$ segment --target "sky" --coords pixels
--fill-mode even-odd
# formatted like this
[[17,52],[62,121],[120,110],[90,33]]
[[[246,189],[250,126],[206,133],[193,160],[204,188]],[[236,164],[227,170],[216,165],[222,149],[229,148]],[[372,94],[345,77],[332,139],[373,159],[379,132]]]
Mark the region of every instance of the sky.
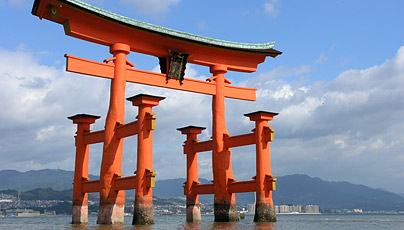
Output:
[[[109,1],[101,0],[86,0],[92,5],[138,20],[198,35],[237,42],[256,43],[276,42],[274,48],[284,53],[276,58],[268,57],[254,73],[227,72],[226,76],[234,85],[257,88],[256,102],[226,99],[226,117],[228,132],[233,135],[249,133],[254,125],[242,114],[263,110],[280,113],[270,124],[275,130],[275,140],[271,144],[272,175],[304,174],[330,181],[345,181],[404,194],[404,26],[404,2],[400,0],[381,1],[371,0],[330,0],[326,1],[274,0],[240,1],[130,0]],[[110,80],[65,72],[65,53],[97,61],[111,57],[107,47],[66,36],[61,25],[31,15],[33,0],[0,0],[0,170],[11,169],[22,171],[50,168],[74,171],[75,148],[74,143],[75,126],[67,117],[81,112],[102,116],[92,127],[94,131],[103,129],[108,108]],[[126,97],[144,93],[167,97],[153,110],[157,115],[157,128],[154,132],[154,168],[157,173],[157,179],[184,178],[186,159],[181,146],[185,138],[176,128],[192,125],[208,127],[197,139],[208,140],[211,135],[211,96],[183,92],[127,83]],[[232,148],[232,161],[235,179],[248,180],[255,175],[255,146]],[[122,173],[126,176],[131,176],[136,169],[136,137],[125,138]],[[127,57],[139,69],[158,72],[158,58],[132,53]],[[102,153],[102,143],[90,146],[90,173],[99,175]],[[212,179],[211,153],[198,153],[199,177]],[[188,65],[185,77],[204,80],[212,76],[207,67]],[[138,110],[126,102],[125,122],[134,121]]]

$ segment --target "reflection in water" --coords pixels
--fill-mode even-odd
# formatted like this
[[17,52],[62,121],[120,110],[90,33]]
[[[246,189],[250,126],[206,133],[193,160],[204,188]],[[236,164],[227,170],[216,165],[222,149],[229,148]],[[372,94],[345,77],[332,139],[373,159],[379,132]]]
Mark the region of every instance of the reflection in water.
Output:
[[94,225],[96,226],[92,225],[91,226],[84,224],[80,225],[71,225],[71,230],[152,230],[155,225]]
[[241,229],[237,227],[239,226],[237,222],[233,223],[190,223],[186,223],[180,224],[177,228],[177,229],[194,230],[201,230],[208,229],[215,230],[217,229],[224,230]]
[[75,230],[83,230],[88,229],[88,228],[87,224],[72,224],[70,229]]
[[[202,221],[202,223],[190,223],[180,221],[172,217],[167,217],[164,221],[160,222],[153,225],[145,225],[147,226],[139,225],[134,226],[127,223],[124,225],[92,225],[94,224],[86,225],[72,225],[67,229],[76,230],[134,230],[144,230],[165,229],[169,229],[202,230],[227,230],[250,229],[254,229],[277,230],[275,223],[253,223],[251,217],[246,220],[241,220],[238,222],[224,223],[226,222],[210,222]],[[173,218],[174,220],[170,219]]]
[[256,226],[255,229],[265,229],[272,230],[276,230],[275,225],[275,223],[255,223]]
[[241,222],[221,223],[223,222],[197,223],[185,223],[178,226],[177,229],[185,229],[190,230],[192,229],[203,230],[207,229],[212,230],[228,230],[249,229],[261,229],[272,230],[276,230],[275,223],[252,223],[249,221],[239,221]]
[[[154,229],[151,227],[155,225],[135,225],[130,229],[139,230],[149,230]],[[124,228],[127,229],[129,228]]]
[[0,229],[9,229],[13,230],[20,229],[47,229],[51,230],[55,229],[72,230],[107,230],[111,229],[124,230],[132,230],[143,229],[147,230],[184,229],[210,230],[219,229],[243,229],[251,230],[258,229],[281,230],[289,230],[293,229],[306,230],[314,230],[319,229],[324,230],[347,229],[375,229],[392,230],[403,229],[404,223],[403,215],[364,215],[359,216],[351,215],[328,215],[324,214],[320,215],[280,215],[277,223],[253,223],[253,215],[246,215],[246,219],[233,223],[213,223],[214,216],[204,216],[201,223],[186,223],[184,215],[161,216],[155,217],[155,225],[141,226],[132,226],[132,217],[125,217],[125,225],[112,226],[104,225],[96,225],[97,216],[89,216],[89,223],[86,225],[71,225],[71,216],[40,217],[22,218],[6,217],[0,219]]
[[224,222],[223,223],[219,222],[214,222],[212,225],[211,229],[221,229],[225,230],[238,229],[237,226],[238,226],[238,222],[226,222],[228,223]]
[[177,229],[191,230],[195,230],[193,229],[197,230],[201,229],[201,223],[182,223],[184,224],[180,224]]
[[100,225],[95,229],[102,230],[124,230],[125,228],[125,226],[123,225]]

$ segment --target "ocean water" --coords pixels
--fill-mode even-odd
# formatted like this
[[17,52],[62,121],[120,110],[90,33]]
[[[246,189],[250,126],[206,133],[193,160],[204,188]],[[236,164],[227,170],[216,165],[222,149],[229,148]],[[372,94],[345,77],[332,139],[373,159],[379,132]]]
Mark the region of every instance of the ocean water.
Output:
[[28,230],[32,229],[45,230],[49,229],[84,230],[88,229],[97,230],[115,230],[140,229],[144,230],[165,229],[207,229],[211,230],[218,229],[224,230],[231,229],[258,229],[281,230],[374,230],[378,229],[387,230],[404,230],[404,215],[316,215],[278,215],[278,221],[275,223],[258,224],[253,222],[253,215],[246,215],[246,218],[235,223],[213,223],[213,216],[202,216],[202,223],[186,223],[185,216],[155,216],[155,224],[147,226],[131,226],[132,217],[125,217],[125,225],[117,226],[105,226],[96,224],[96,216],[90,216],[88,225],[74,225],[70,224],[71,216],[42,217],[20,218],[12,217],[0,218],[0,229],[8,229],[12,230],[21,229]]

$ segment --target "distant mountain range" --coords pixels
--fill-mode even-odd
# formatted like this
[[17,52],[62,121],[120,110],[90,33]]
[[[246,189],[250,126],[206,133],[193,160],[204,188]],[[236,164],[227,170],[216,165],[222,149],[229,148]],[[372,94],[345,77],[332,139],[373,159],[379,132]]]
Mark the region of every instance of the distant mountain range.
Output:
[[[52,169],[45,169],[41,170],[32,170],[24,172],[20,172],[15,170],[4,170],[0,171],[0,190],[4,190],[8,189],[19,190],[22,192],[32,190],[38,188],[51,188],[55,190],[68,190],[73,188],[72,183],[73,183],[74,173],[73,171],[58,170]],[[92,179],[97,179],[100,177],[92,175],[88,175]]]
[[23,192],[19,192],[16,190],[9,189],[5,190],[1,190],[0,193],[5,194],[12,195],[16,197],[18,197],[19,195],[20,200],[52,200],[71,201],[72,199],[73,191],[72,189],[68,190],[58,191],[51,188],[39,188]]
[[[375,189],[362,185],[357,185],[346,182],[330,182],[322,180],[319,178],[313,178],[306,175],[295,174],[291,175],[278,177],[277,186],[277,190],[273,194],[274,203],[277,204],[301,205],[316,204],[325,209],[349,209],[360,208],[364,210],[391,210],[404,211],[404,198],[400,195],[379,189]],[[35,170],[24,172],[20,172],[13,170],[6,170],[0,171],[0,190],[12,190],[24,192],[30,191],[26,193],[21,193],[21,199],[45,199],[50,196],[53,199],[69,200],[71,196],[72,183],[74,172],[62,170],[44,169],[46,170]],[[184,199],[183,188],[184,178],[161,180],[156,181],[156,186],[153,191],[154,196],[158,197],[177,198]],[[238,206],[245,206],[249,203],[254,203],[254,193],[241,193],[236,195],[237,202]],[[213,195],[202,195],[200,198],[201,202],[213,203]],[[210,183],[210,181],[203,179],[199,179],[203,184]],[[134,191],[129,191],[126,196],[133,196]],[[98,179],[98,176],[90,175],[90,179]],[[59,192],[53,190],[71,190]],[[6,193],[12,193],[12,191],[0,191]]]
[[296,174],[280,177],[278,178],[277,185],[277,191],[274,192],[273,198],[275,203],[280,204],[300,204],[304,205],[311,204],[317,204],[324,208],[335,209],[350,209],[359,208],[365,210],[404,210],[404,198],[397,194],[379,189],[375,189],[362,185],[357,185],[347,182],[330,182],[322,180],[319,178],[313,178],[306,175],[300,175]]

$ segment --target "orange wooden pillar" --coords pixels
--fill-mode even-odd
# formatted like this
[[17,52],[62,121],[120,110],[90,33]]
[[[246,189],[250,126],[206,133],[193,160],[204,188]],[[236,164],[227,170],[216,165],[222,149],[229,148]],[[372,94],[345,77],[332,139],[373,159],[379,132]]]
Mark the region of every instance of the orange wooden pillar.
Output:
[[142,94],[126,99],[131,101],[133,106],[138,106],[138,120],[139,128],[137,150],[137,165],[136,176],[137,180],[135,196],[134,211],[133,220],[132,224],[137,225],[154,224],[154,219],[152,189],[154,186],[154,178],[156,175],[153,169],[153,139],[152,132],[155,128],[155,122],[156,116],[152,111],[152,107],[157,106],[164,97],[160,97]]
[[76,153],[75,166],[74,182],[73,191],[72,214],[72,223],[77,224],[88,223],[88,197],[87,193],[84,193],[82,189],[82,182],[88,180],[89,151],[89,145],[85,143],[84,139],[84,135],[90,132],[90,124],[92,124],[101,117],[85,114],[78,114],[67,118],[72,120],[74,124],[77,124],[77,130],[75,138]]
[[186,134],[187,136],[184,147],[184,152],[187,156],[187,180],[184,186],[184,193],[186,196],[186,218],[187,222],[201,222],[201,216],[199,199],[199,195],[192,191],[192,186],[195,184],[199,184],[198,177],[198,167],[197,152],[193,151],[192,146],[195,142],[198,142],[197,135],[201,133],[205,129],[204,127],[189,126],[177,129],[183,134]]
[[231,153],[230,149],[225,147],[224,142],[224,136],[228,135],[225,120],[225,103],[224,90],[226,81],[224,75],[227,71],[227,67],[223,65],[215,65],[210,67],[210,72],[214,75],[210,79],[215,81],[216,85],[216,93],[212,101],[212,112],[213,118],[212,129],[213,135],[212,137],[213,141],[212,160],[214,183],[214,213],[216,222],[229,222],[238,221],[239,219],[236,203],[235,194],[228,192],[228,182],[234,180],[231,161]]
[[114,77],[111,81],[110,98],[110,102],[105,125],[105,135],[100,175],[100,204],[97,223],[100,224],[124,224],[124,213],[125,195],[124,191],[115,191],[111,189],[114,176],[117,175],[121,175],[122,158],[123,150],[123,139],[116,137],[115,132],[117,125],[124,122],[125,105],[126,71],[127,62],[126,55],[130,53],[130,48],[127,44],[117,43],[110,47],[110,52],[115,56],[111,59],[114,63]]
[[259,111],[253,113],[245,114],[245,116],[249,117],[251,121],[255,121],[255,125],[256,149],[256,203],[254,221],[257,222],[276,222],[276,217],[273,204],[272,196],[272,192],[274,189],[275,178],[271,173],[270,148],[269,142],[273,140],[273,130],[269,126],[267,121],[272,120],[274,116],[278,115],[278,113],[267,112],[263,111]]

